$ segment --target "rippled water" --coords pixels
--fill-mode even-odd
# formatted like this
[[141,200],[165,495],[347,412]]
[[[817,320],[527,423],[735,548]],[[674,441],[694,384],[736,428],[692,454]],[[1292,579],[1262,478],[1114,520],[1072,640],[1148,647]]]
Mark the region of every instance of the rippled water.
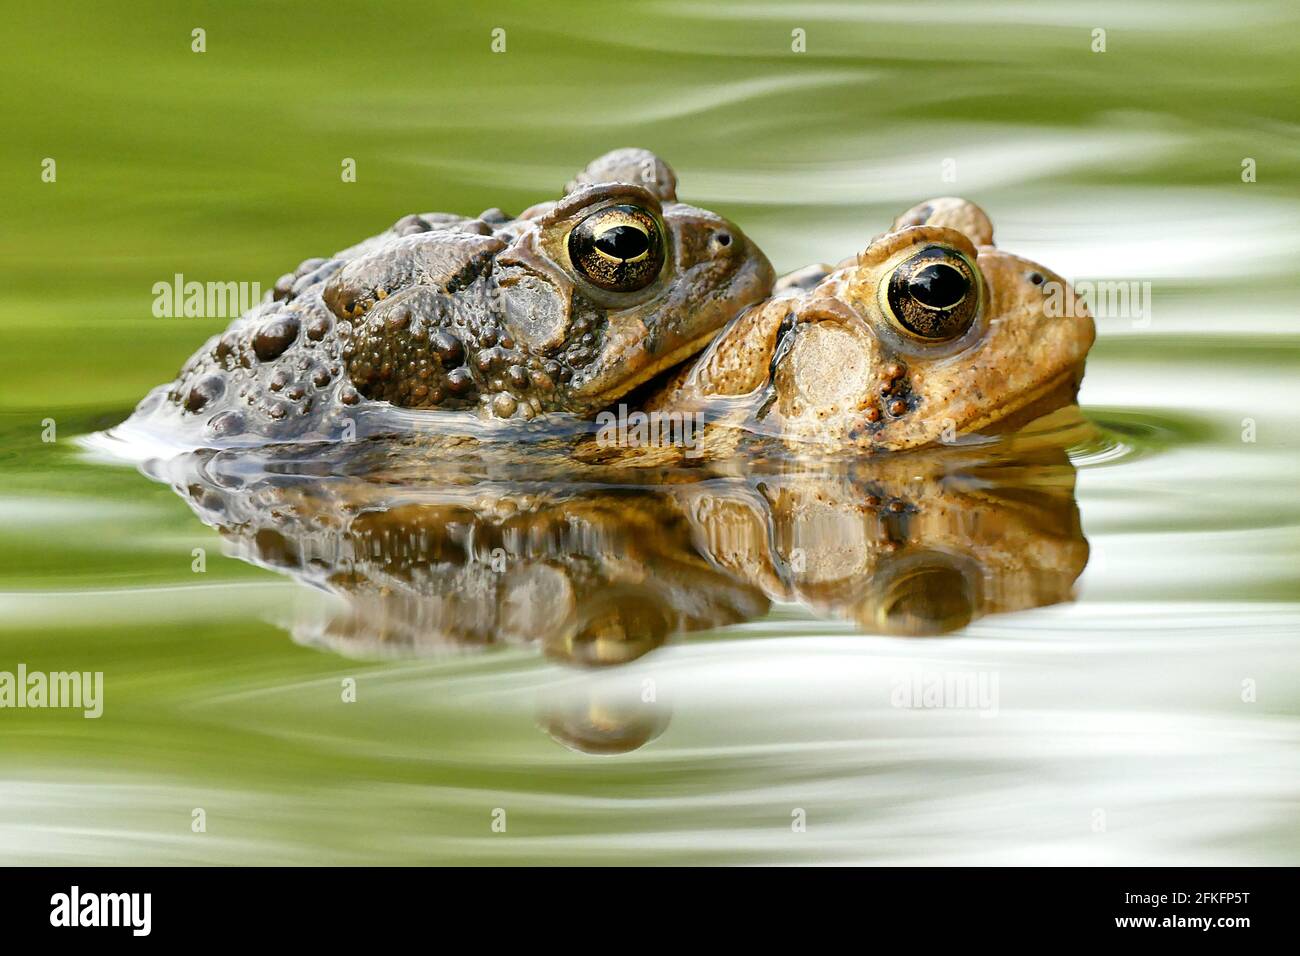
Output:
[[[307,3],[156,12],[131,21],[69,8],[14,13],[4,102],[16,148],[0,156],[5,203],[0,320],[0,669],[104,671],[104,717],[59,710],[0,710],[0,862],[868,862],[1295,863],[1300,762],[1298,451],[1296,16],[1289,4],[999,5],[824,5],[646,5],[624,25],[571,8],[386,6],[327,13]],[[678,167],[683,196],[736,218],[782,270],[850,254],[914,201],[957,191],[989,209],[1000,245],[1072,277],[1152,282],[1148,317],[1102,320],[1081,395],[1084,423],[1055,434],[1068,456],[992,482],[994,490],[1037,488],[1027,511],[946,488],[926,500],[949,519],[926,527],[931,578],[903,575],[847,515],[879,474],[719,475],[672,489],[583,486],[546,474],[525,490],[478,472],[453,489],[432,477],[379,485],[302,481],[275,459],[123,464],[85,437],[115,424],[223,321],[151,318],[151,284],[172,277],[273,282],[287,264],[367,235],[413,209],[519,208],[550,195],[592,155],[625,142],[655,147]],[[359,581],[332,586],[276,505],[287,494],[317,518],[354,499],[422,508],[411,522],[311,537],[310,548],[350,548]],[[438,550],[466,595],[477,580],[466,541],[500,544],[531,576],[504,620],[473,603],[430,605],[440,586],[409,559]],[[909,588],[977,579],[985,588],[972,621],[945,636],[903,636]],[[763,519],[737,566],[708,560],[719,501],[748,501]],[[933,679],[971,680],[981,707],[924,707]],[[1009,553],[1031,568],[1050,540],[1068,579],[1018,575]],[[597,637],[577,642],[545,609],[566,608]],[[688,619],[695,629],[660,640],[620,642],[618,634],[671,631]],[[188,52],[193,27],[208,29],[208,53]],[[339,161],[357,158],[358,182],[339,183]],[[489,53],[490,30],[507,29],[508,52]],[[792,547],[802,547],[813,571],[788,569]],[[970,528],[1004,530],[1001,553]],[[819,495],[848,509],[809,517]],[[1089,52],[1095,26],[1107,28],[1107,53]],[[57,183],[39,180],[45,156],[58,160]],[[1242,158],[1257,160],[1258,182],[1241,182]],[[806,30],[807,53],[789,52],[794,28]],[[991,614],[993,592],[1021,610]]]

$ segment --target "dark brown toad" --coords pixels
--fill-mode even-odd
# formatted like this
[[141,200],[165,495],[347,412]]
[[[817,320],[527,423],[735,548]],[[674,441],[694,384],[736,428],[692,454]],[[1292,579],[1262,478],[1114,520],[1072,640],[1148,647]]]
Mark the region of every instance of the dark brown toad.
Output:
[[329,257],[309,259],[277,282],[271,296],[202,346],[171,384],[152,390],[126,425],[191,447],[351,437],[360,414],[386,403],[403,408],[472,411],[487,419],[527,419],[550,411],[587,415],[700,350],[726,322],[770,292],[774,274],[765,256],[735,226],[716,214],[677,201],[675,175],[667,165],[646,150],[623,149],[596,159],[571,182],[563,199],[538,204],[513,218],[493,208],[473,218],[441,213],[403,216],[391,229]]

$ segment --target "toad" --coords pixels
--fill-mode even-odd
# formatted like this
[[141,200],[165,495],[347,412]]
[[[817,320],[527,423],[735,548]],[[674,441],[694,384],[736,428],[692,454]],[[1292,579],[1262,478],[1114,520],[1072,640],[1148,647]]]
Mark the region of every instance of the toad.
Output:
[[770,293],[774,276],[768,261],[738,228],[717,214],[677,201],[675,175],[667,164],[644,149],[621,149],[596,159],[571,181],[563,198],[533,206],[515,218],[492,208],[473,218],[437,212],[405,216],[387,231],[328,257],[307,259],[279,280],[266,300],[205,343],[184,366],[175,382],[154,389],[139,405],[124,431],[143,430],[195,448],[354,437],[358,421],[379,407],[468,412],[489,420],[522,420],[554,411],[586,416],[702,349],[729,320]]
[[[1060,275],[995,247],[990,220],[977,205],[958,198],[942,198],[910,209],[854,258],[837,266],[813,266],[780,280],[773,298],[736,318],[698,359],[672,376],[647,403],[647,411],[682,413],[703,409],[712,420],[732,425],[730,444],[755,433],[778,438],[790,446],[867,453],[954,442],[973,433],[1008,431],[1075,400],[1095,328],[1086,308],[1059,309],[1060,302],[1077,302]],[[708,442],[714,454],[722,454],[722,445],[716,430]]]

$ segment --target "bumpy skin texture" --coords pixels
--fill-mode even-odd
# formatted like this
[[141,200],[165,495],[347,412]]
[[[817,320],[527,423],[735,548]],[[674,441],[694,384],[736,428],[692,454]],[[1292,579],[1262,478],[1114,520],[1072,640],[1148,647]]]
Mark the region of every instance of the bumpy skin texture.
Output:
[[[778,281],[775,297],[738,317],[694,363],[675,375],[648,401],[647,409],[665,411],[711,410],[716,417],[749,430],[778,435],[793,446],[868,452],[905,449],[946,442],[969,433],[1007,430],[1074,401],[1095,329],[1086,309],[1054,310],[1053,302],[1075,303],[1063,279],[1048,269],[994,248],[989,218],[974,204],[953,197],[923,203],[899,217],[890,232],[876,238],[858,257],[837,267],[813,266]],[[970,325],[946,338],[920,339],[903,328],[889,302],[890,279],[918,255],[937,248],[957,266],[973,267],[975,279],[964,302],[975,311]]]
[[[271,297],[212,338],[188,361],[173,384],[155,389],[140,404],[128,425],[197,447],[351,437],[382,416],[366,415],[389,403],[406,408],[474,411],[493,419],[527,419],[544,412],[590,414],[649,378],[696,353],[732,316],[769,294],[774,275],[765,257],[737,228],[715,214],[676,201],[673,170],[647,150],[619,150],[598,159],[577,176],[564,199],[536,205],[514,219],[493,208],[473,218],[441,213],[405,216],[387,231],[325,259],[309,259],[277,282]],[[635,207],[659,225],[663,263],[648,286],[628,291],[596,287],[572,261],[569,235],[584,219],[619,207]]]

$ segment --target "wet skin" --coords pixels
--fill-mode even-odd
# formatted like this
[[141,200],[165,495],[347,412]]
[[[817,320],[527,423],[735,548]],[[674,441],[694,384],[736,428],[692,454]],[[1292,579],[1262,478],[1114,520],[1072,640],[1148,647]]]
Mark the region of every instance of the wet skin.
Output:
[[[953,197],[923,203],[899,217],[889,232],[876,238],[854,259],[836,266],[813,266],[780,280],[773,298],[738,317],[700,357],[673,376],[648,402],[646,409],[664,411],[706,410],[710,417],[748,431],[778,436],[793,448],[874,453],[952,442],[969,433],[1007,431],[1075,400],[1094,333],[1093,320],[1081,306],[1075,315],[1054,315],[1054,303],[1073,300],[1063,279],[1048,269],[995,248],[989,218],[974,204]],[[712,454],[739,441],[713,435]]]
[[474,218],[439,213],[405,216],[389,230],[325,259],[309,259],[277,282],[272,297],[208,341],[185,365],[174,383],[153,390],[140,404],[127,426],[195,447],[355,437],[358,420],[385,402],[403,408],[469,411],[488,419],[528,419],[548,411],[588,415],[696,352],[732,317],[769,294],[774,276],[765,256],[733,225],[715,214],[676,201],[676,177],[667,165],[645,150],[625,149],[598,158],[569,183],[565,198],[536,205],[514,219],[493,208]]

